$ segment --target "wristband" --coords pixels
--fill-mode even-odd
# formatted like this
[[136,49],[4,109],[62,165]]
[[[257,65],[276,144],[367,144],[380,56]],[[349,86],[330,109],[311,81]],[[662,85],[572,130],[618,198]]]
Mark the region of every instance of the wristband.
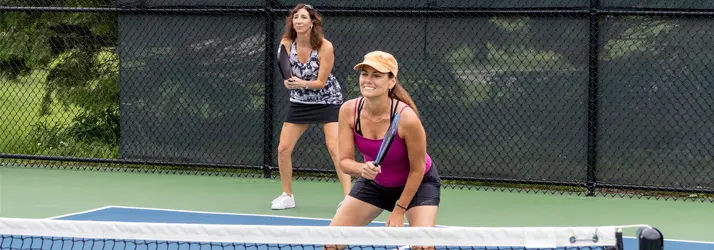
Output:
[[408,209],[402,206],[397,203],[396,206],[405,210],[405,211]]

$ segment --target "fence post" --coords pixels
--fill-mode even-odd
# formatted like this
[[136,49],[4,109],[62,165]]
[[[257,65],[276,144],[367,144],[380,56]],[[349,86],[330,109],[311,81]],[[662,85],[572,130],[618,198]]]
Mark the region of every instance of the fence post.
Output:
[[587,169],[586,186],[588,191],[586,196],[594,196],[595,185],[597,181],[596,178],[597,157],[598,101],[598,65],[599,55],[598,51],[599,43],[599,21],[598,16],[599,0],[590,0],[589,17],[589,75],[588,79],[589,84],[588,99],[588,136],[587,159]]
[[263,115],[264,120],[263,165],[263,178],[271,178],[273,164],[272,159],[273,139],[272,141],[273,131],[273,84],[274,60],[275,56],[274,35],[274,19],[272,15],[272,11],[275,5],[274,0],[266,0],[264,15],[265,21],[265,54],[264,77],[265,81],[264,88],[264,107],[265,111]]

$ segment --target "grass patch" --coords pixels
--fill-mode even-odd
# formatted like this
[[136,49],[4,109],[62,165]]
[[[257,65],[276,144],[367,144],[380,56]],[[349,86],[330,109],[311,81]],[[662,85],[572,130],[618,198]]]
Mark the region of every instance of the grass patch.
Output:
[[114,158],[118,155],[118,146],[111,146],[104,143],[89,141],[83,141],[66,134],[66,128],[73,124],[73,119],[81,113],[81,109],[76,107],[67,107],[56,103],[51,106],[49,115],[40,115],[43,99],[46,92],[44,83],[47,75],[47,71],[37,70],[26,76],[21,77],[15,80],[0,79],[0,130],[0,152],[14,154],[34,154],[62,156]]
[[39,70],[13,81],[4,79],[0,79],[0,118],[0,130],[3,131],[0,135],[0,152],[10,153],[25,154],[36,152],[39,147],[31,140],[32,136],[33,128],[40,124],[50,127],[66,126],[70,123],[72,118],[77,114],[77,110],[66,109],[56,106],[52,106],[52,115],[40,116],[40,111],[41,105],[45,91],[43,82],[48,72]]

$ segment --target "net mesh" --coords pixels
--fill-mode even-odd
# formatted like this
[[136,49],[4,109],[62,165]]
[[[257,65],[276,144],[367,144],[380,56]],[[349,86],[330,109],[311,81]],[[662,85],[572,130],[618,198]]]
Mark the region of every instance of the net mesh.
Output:
[[421,249],[425,247],[439,249],[622,249],[622,229],[630,227],[650,227],[645,225],[584,227],[439,227],[435,228],[415,227],[411,228],[294,226],[231,225],[121,222],[69,221],[38,219],[15,219],[5,218],[0,220],[0,249],[156,249],[199,250],[208,249],[358,249]]

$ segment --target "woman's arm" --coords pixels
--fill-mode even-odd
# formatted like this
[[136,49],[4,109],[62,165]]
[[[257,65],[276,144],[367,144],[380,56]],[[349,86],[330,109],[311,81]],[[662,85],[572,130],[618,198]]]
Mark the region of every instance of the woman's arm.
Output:
[[426,135],[425,130],[419,118],[412,109],[404,109],[402,112],[402,120],[399,126],[399,133],[404,138],[408,154],[408,158],[410,163],[410,171],[403,191],[398,201],[394,211],[398,211],[407,212],[402,208],[407,208],[421,183],[425,172],[426,162]]
[[327,85],[327,81],[332,70],[334,65],[334,50],[333,46],[331,42],[325,39],[322,46],[318,51],[319,56],[320,66],[317,80],[309,81],[305,82],[308,89],[319,89],[323,88]]
[[338,148],[339,166],[344,173],[358,178],[361,174],[361,170],[363,163],[356,162],[354,155],[355,150],[352,119],[353,117],[353,108],[355,100],[351,100],[344,103],[340,108],[338,122]]

